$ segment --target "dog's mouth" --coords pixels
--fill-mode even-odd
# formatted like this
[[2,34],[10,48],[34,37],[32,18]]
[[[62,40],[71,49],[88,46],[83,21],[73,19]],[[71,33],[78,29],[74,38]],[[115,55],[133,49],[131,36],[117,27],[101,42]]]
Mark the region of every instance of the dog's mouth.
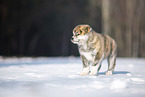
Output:
[[72,42],[75,44],[79,43],[79,40],[77,40],[71,39],[71,43]]
[[84,35],[80,36],[75,37],[77,36],[72,36],[72,37],[71,41],[75,44],[77,44],[84,43],[88,38],[88,36]]

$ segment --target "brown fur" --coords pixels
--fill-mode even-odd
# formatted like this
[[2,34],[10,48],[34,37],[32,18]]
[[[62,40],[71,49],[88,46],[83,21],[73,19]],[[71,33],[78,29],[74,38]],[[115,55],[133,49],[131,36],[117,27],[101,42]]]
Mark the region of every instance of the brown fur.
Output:
[[[114,71],[116,59],[117,51],[117,45],[115,41],[109,36],[105,34],[101,34],[97,33],[88,25],[79,25],[74,28],[73,33],[72,41],[74,44],[78,44],[79,51],[83,64],[83,68],[84,68],[82,73],[80,74],[83,75],[88,75],[86,74],[92,75],[96,75],[99,70],[101,66],[101,63],[104,58],[107,58],[108,60],[108,69],[106,73],[106,75],[112,75],[113,71]],[[92,63],[92,65],[90,73],[89,72],[89,64]]]

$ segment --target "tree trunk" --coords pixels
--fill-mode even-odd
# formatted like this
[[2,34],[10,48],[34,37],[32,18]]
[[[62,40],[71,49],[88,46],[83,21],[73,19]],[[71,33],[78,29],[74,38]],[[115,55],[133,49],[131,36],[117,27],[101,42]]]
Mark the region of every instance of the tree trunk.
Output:
[[108,0],[102,0],[102,32],[108,34],[110,34],[110,27],[111,29],[110,24],[110,1]]

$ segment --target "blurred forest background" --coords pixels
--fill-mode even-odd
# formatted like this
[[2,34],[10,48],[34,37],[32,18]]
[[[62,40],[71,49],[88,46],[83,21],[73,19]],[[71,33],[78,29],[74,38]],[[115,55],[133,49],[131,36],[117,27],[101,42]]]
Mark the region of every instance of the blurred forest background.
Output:
[[145,57],[145,0],[0,0],[0,55],[3,56],[68,56],[72,55],[77,56],[79,55],[76,44],[75,46],[70,40],[72,35],[72,31],[75,26],[79,24],[88,24],[97,32],[102,33],[106,33],[113,37],[117,41],[118,47],[118,57]]

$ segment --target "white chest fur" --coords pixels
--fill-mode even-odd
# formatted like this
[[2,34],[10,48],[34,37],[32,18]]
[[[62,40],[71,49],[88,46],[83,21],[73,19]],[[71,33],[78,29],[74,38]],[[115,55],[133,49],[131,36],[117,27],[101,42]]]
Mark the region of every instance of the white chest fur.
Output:
[[94,52],[80,52],[81,55],[85,56],[86,59],[90,61],[94,61]]

